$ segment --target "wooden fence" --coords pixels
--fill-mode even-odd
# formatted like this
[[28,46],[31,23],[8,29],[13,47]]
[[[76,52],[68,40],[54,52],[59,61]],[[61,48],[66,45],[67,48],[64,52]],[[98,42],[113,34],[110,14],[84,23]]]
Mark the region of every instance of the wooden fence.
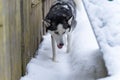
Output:
[[[22,25],[22,34],[21,32],[22,36],[21,35],[22,39],[22,61],[23,69],[25,72],[25,67],[28,62],[31,58],[35,52],[37,48],[39,43],[40,43],[41,39],[42,34],[43,36],[42,17],[43,17],[42,10],[42,4],[41,0],[39,2],[35,2],[34,1],[32,4],[30,0],[24,0],[20,3],[22,3],[21,6],[22,6],[21,10],[22,8],[21,12],[22,20],[21,18],[22,23],[21,21]],[[35,5],[37,4],[35,3],[40,3],[36,6],[35,6],[33,6],[33,4],[34,3],[34,5]]]
[[19,80],[22,74],[24,74],[26,67],[26,66],[29,61],[34,55],[35,51],[37,50],[38,46],[42,39],[43,34],[45,34],[45,29],[42,21],[44,17],[48,11],[52,1],[54,0],[0,0],[0,80]]
[[0,80],[18,80],[18,79],[21,74],[21,27],[20,10],[20,3],[19,5],[20,0],[0,0],[1,11],[0,16],[1,14],[1,18],[0,18],[2,23],[0,24],[2,25],[1,28],[2,33],[0,38],[0,42],[3,42],[0,45],[1,46],[0,51]]

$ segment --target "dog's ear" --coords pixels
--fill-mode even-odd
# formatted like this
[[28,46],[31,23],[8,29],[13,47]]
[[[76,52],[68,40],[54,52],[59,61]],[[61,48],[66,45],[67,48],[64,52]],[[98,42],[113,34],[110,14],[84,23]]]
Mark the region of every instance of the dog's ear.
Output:
[[73,16],[68,20],[68,24],[71,25],[72,24]]
[[43,23],[44,23],[47,28],[48,26],[49,28],[50,24],[51,21],[47,19],[44,19]]

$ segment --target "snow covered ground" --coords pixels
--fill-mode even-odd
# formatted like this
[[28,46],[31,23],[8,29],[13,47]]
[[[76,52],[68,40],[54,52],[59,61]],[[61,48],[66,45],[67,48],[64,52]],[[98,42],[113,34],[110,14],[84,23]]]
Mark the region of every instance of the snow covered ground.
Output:
[[77,11],[77,19],[78,23],[73,33],[72,34],[72,46],[71,52],[67,54],[66,51],[66,47],[63,47],[63,49],[57,49],[57,58],[58,62],[52,62],[51,57],[52,57],[51,44],[50,34],[45,35],[42,44],[40,44],[39,49],[35,58],[32,59],[27,66],[27,71],[25,76],[21,77],[21,79],[19,80],[95,80],[99,78],[105,77],[107,74],[104,63],[102,54],[99,50],[99,48],[95,38],[92,30],[85,12],[83,7],[82,5],[81,12]]
[[111,1],[107,0],[84,0],[85,4],[86,2],[86,7],[88,11],[90,17],[96,34],[97,36],[97,40],[99,41],[101,48],[101,50],[103,53],[104,58],[105,62],[108,72],[109,77],[101,79],[99,80],[120,80],[120,0],[115,0]]

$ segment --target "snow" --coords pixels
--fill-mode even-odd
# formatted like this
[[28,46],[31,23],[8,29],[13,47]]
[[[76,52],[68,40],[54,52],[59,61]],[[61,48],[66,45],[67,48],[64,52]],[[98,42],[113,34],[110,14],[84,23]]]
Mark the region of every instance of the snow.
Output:
[[[20,78],[22,79],[19,80],[120,80],[120,8],[120,0],[115,0],[111,1],[107,0],[83,0],[85,3],[86,8],[88,12],[88,13],[95,35],[94,35],[90,24],[88,20],[88,18],[84,10],[83,5],[80,9],[81,9],[81,11],[77,11],[77,22],[78,22],[76,27],[72,34],[72,46],[71,51],[70,53],[66,53],[66,46],[63,47],[63,49],[57,49],[57,61],[59,62],[54,62],[51,60],[52,56],[51,39],[50,34],[45,35],[43,41],[40,45],[38,50],[36,53],[36,57],[31,59],[31,60],[28,64],[26,69],[27,69],[26,75]],[[97,42],[99,43],[100,49],[99,48]],[[97,40],[96,42],[95,36],[96,35]]]
[[66,46],[61,49],[57,49],[57,61],[59,62],[54,62],[51,60],[52,56],[51,41],[51,39],[50,34],[45,35],[42,44],[41,43],[38,50],[36,53],[36,57],[31,59],[27,66],[27,71],[25,76],[21,77],[21,79],[19,80],[95,80],[99,78],[105,77],[107,74],[103,59],[103,55],[99,50],[99,48],[92,30],[85,12],[83,7],[82,5],[81,12],[77,11],[77,21],[78,23],[75,29],[72,34],[72,42],[71,51],[70,53],[66,53]]
[[101,79],[99,80],[119,80],[120,78],[120,8],[119,10],[120,6],[120,0],[115,0],[111,1],[105,0],[84,0],[85,4],[86,2],[86,8],[87,6],[88,13],[91,19],[91,21],[93,25],[94,30],[96,34],[98,42],[99,42],[101,49],[101,50],[103,53],[104,58],[106,67],[107,67],[109,77]]

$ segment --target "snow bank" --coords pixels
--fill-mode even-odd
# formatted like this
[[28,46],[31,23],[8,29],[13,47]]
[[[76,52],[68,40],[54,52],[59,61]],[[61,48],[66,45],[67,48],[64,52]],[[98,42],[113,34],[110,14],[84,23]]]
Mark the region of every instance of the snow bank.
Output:
[[120,0],[115,0],[111,1],[105,0],[84,0],[84,1],[86,4],[87,9],[90,17],[91,19],[91,21],[94,27],[95,32],[97,36],[97,40],[99,41],[101,47],[101,51],[105,54],[103,54],[107,69],[108,69],[108,75],[110,75],[110,77],[103,79],[99,79],[102,80],[116,80],[120,79],[120,50],[120,8],[119,10],[120,6]]
[[116,74],[118,75],[113,75],[110,77],[105,78],[101,79],[97,79],[100,80],[120,80],[120,74]]

